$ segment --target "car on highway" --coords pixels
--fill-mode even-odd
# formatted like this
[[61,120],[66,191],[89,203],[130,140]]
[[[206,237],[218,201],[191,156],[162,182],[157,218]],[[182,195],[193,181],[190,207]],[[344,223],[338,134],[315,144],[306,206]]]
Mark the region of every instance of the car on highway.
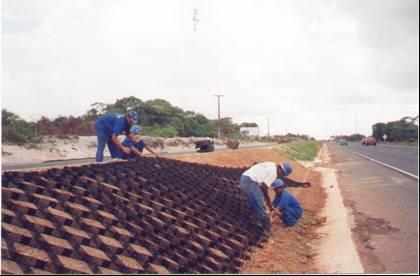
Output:
[[364,145],[369,146],[367,145],[372,145],[376,146],[376,139],[374,137],[370,136],[368,137],[367,137],[363,139],[361,144]]
[[339,144],[342,145],[348,145],[348,141],[346,139],[342,138],[343,139],[339,139]]

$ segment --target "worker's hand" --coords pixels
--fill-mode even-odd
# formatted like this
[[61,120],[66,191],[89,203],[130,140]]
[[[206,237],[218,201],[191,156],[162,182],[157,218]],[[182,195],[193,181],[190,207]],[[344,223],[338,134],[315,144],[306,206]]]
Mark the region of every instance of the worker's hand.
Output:
[[277,225],[281,224],[280,217],[275,215],[272,216],[272,222],[271,220],[272,224],[279,224]]
[[122,146],[121,148],[121,152],[122,151],[126,154],[130,154],[131,150],[130,152],[130,148]]
[[153,155],[154,158],[158,158],[158,155],[157,154],[153,154]]
[[307,187],[311,187],[311,183],[309,182],[304,182],[302,186],[305,188]]
[[271,220],[273,224],[280,224],[281,212],[281,211],[276,208],[271,212],[270,213]]

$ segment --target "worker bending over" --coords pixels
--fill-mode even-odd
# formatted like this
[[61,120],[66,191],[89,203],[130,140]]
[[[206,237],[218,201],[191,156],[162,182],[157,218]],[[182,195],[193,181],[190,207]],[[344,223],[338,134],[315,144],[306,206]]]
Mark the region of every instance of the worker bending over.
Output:
[[271,229],[271,221],[269,216],[266,211],[265,204],[271,212],[275,210],[268,194],[268,189],[277,178],[284,179],[286,183],[289,183],[294,186],[301,186],[305,187],[310,186],[310,182],[301,183],[287,178],[292,172],[292,166],[287,162],[279,164],[272,162],[262,162],[254,165],[243,173],[240,179],[240,188],[247,199],[252,213],[253,218],[259,226],[263,228],[266,233],[269,233]]
[[106,144],[110,152],[112,158],[118,158],[121,151],[129,155],[130,149],[122,145],[118,138],[119,135],[123,133],[128,136],[130,128],[137,120],[137,113],[134,111],[128,111],[126,115],[112,114],[104,115],[97,120],[95,126],[98,143],[96,155],[96,162],[103,162],[103,154]]

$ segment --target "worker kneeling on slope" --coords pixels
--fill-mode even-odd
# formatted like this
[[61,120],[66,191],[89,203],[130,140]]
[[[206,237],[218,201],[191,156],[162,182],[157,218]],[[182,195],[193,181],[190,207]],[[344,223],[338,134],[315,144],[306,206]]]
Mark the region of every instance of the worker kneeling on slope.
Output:
[[275,193],[275,197],[272,203],[275,213],[278,214],[281,219],[285,225],[290,226],[295,225],[302,215],[302,209],[298,201],[285,187],[284,182],[280,179],[276,179],[271,186]]
[[279,177],[283,175],[287,175],[291,173],[291,166],[287,163],[286,167],[287,171],[284,170],[284,165],[278,165],[273,162],[262,162],[254,165],[242,174],[240,181],[240,188],[247,199],[251,209],[252,215],[258,225],[263,228],[266,233],[270,232],[271,228],[271,222],[270,218],[265,209],[264,200],[271,213],[274,210],[268,194],[268,187]]
[[262,162],[254,165],[242,174],[240,181],[240,188],[247,199],[250,206],[253,217],[259,225],[267,234],[271,229],[271,222],[270,217],[266,212],[265,204],[269,208],[270,212],[274,211],[274,207],[270,200],[268,193],[268,189],[274,182],[278,178],[282,179],[288,185],[298,187],[308,187],[312,184],[308,182],[301,183],[290,179],[286,177],[292,173],[292,166],[287,162],[279,164],[272,162]]
[[143,151],[145,147],[149,152],[153,154],[154,157],[157,157],[157,154],[153,151],[154,150],[147,145],[146,145],[141,136],[141,127],[137,125],[133,125],[130,130],[130,134],[123,140],[122,145],[125,147],[130,149],[130,153],[121,152],[120,158],[125,159],[132,157],[139,156],[137,157],[142,157],[144,156]]
[[131,126],[136,123],[137,119],[137,113],[134,111],[128,111],[126,115],[111,114],[105,115],[99,118],[96,122],[95,126],[98,143],[96,155],[96,162],[103,162],[103,154],[106,144],[110,152],[112,158],[118,158],[121,151],[129,155],[130,151],[127,147],[122,145],[118,138],[119,135],[123,133],[126,135],[128,135]]

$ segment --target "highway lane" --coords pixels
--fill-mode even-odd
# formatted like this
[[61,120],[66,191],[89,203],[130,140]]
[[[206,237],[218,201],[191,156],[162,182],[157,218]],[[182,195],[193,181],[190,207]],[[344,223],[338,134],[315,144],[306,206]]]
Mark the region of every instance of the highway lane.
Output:
[[408,172],[417,176],[418,176],[418,147],[412,146],[408,146],[385,144],[377,144],[377,146],[363,146],[359,143],[354,143],[350,142],[348,146],[341,146],[348,149],[370,157],[374,159],[387,164]]
[[[419,230],[418,180],[366,159],[348,151],[346,146],[328,142],[327,146],[332,158],[331,163],[326,166],[337,170],[337,176],[340,188],[346,207],[350,209],[354,219],[354,225],[352,229],[352,236],[355,241],[360,258],[366,272],[375,273],[411,273],[418,272],[418,244]],[[349,145],[350,149],[368,151],[371,155],[378,156],[392,157],[393,153],[401,158],[411,154],[411,150],[404,148],[398,150],[393,147],[361,148],[356,145]],[[377,153],[383,150],[386,154]]]

